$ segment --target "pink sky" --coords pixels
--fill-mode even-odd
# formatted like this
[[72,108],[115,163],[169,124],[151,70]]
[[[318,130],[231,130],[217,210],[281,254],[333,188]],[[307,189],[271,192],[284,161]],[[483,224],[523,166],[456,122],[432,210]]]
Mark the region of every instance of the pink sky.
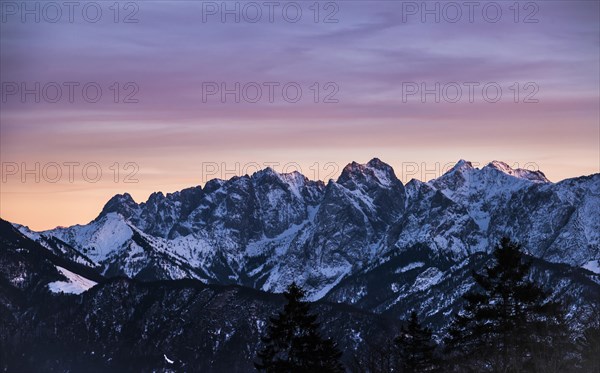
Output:
[[[378,1],[339,1],[336,8],[320,9],[318,24],[308,2],[297,2],[303,11],[300,22],[289,23],[276,11],[272,23],[265,16],[255,24],[246,20],[221,22],[219,14],[203,17],[202,2],[185,1],[136,2],[136,8],[121,9],[116,24],[109,2],[100,2],[103,13],[98,23],[87,22],[76,11],[73,24],[65,16],[56,23],[34,20],[4,9],[0,23],[2,104],[0,115],[0,153],[3,169],[0,197],[0,217],[39,229],[87,222],[95,217],[108,199],[116,193],[130,192],[139,203],[154,191],[170,192],[205,182],[202,163],[211,162],[228,165],[269,162],[298,163],[308,178],[332,176],[335,167],[324,168],[329,161],[340,169],[352,160],[364,162],[375,156],[392,165],[404,182],[408,181],[402,171],[407,164],[423,164],[432,170],[463,158],[482,164],[497,159],[513,165],[536,165],[553,181],[600,172],[600,14],[598,1],[553,1],[523,2],[516,23],[512,2],[498,2],[503,14],[497,23],[488,22],[477,9],[472,23],[464,16],[458,23],[408,16],[403,23],[402,2]],[[483,85],[495,81],[504,91],[498,103],[487,103],[476,89],[473,103],[468,102],[466,87],[458,103],[428,101],[422,104],[418,94],[403,102],[403,82],[428,85],[473,82]],[[35,102],[33,95],[8,94],[11,82],[33,88],[36,81],[47,88],[47,96],[53,96],[51,83],[96,83],[104,92],[98,103],[86,103],[78,87],[71,103],[66,88],[58,102]],[[36,162],[52,178],[52,162],[98,163],[104,173],[97,183],[84,179],[77,168],[72,184],[65,173],[55,184],[29,175],[23,183],[22,166],[34,170]],[[263,96],[257,103],[235,102],[231,94],[223,104],[216,94],[203,102],[202,87],[205,82],[225,83],[229,88],[254,82],[263,87]],[[287,102],[277,88],[273,102],[268,102],[265,82],[299,85],[303,96],[297,103]],[[128,82],[135,83],[137,103],[114,103],[114,82],[119,82],[119,102],[134,89]],[[319,102],[335,90],[336,103],[314,103],[315,82],[319,82]],[[521,102],[533,89],[523,89],[529,81],[537,88],[536,103]],[[122,169],[128,162],[136,165],[135,183],[125,183],[123,177],[134,169]],[[136,23],[122,23],[123,17],[135,10]],[[323,23],[323,17],[333,11],[338,23]],[[520,83],[519,103],[514,102],[514,82]],[[114,180],[114,164],[119,163],[119,180]],[[408,176],[429,179],[435,172]],[[522,22],[529,13],[538,23]],[[316,163],[321,170],[318,174],[310,167]],[[12,164],[20,167],[13,176]]]

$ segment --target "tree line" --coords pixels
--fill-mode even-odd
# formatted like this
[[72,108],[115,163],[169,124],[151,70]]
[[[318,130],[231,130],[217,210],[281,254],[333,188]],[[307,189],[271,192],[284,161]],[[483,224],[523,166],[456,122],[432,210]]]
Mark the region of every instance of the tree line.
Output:
[[257,370],[267,372],[343,372],[347,370],[361,372],[399,372],[403,373],[438,372],[482,372],[505,373],[530,372],[556,373],[575,372],[600,373],[600,319],[597,308],[595,317],[577,338],[566,322],[566,307],[559,302],[550,300],[543,288],[529,279],[531,263],[526,261],[521,246],[504,237],[494,249],[492,263],[473,275],[475,286],[463,296],[463,308],[455,314],[449,328],[436,337],[430,328],[423,325],[415,311],[406,319],[396,337],[372,348],[360,357],[354,356],[346,366],[341,363],[342,354],[335,341],[323,337],[319,331],[318,315],[311,313],[310,303],[303,301],[305,292],[293,282],[284,294],[287,302],[282,311],[270,319],[254,364]]

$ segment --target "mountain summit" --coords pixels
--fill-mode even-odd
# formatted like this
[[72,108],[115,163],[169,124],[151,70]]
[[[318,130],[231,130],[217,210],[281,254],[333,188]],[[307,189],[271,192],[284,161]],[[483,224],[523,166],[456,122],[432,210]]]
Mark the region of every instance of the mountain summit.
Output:
[[536,170],[534,171],[520,168],[514,169],[507,164],[503,162],[499,161],[493,161],[484,167],[484,170],[488,168],[497,170],[506,174],[512,176],[519,178],[526,179],[535,182],[539,182],[543,183],[550,182],[546,177],[542,171]]

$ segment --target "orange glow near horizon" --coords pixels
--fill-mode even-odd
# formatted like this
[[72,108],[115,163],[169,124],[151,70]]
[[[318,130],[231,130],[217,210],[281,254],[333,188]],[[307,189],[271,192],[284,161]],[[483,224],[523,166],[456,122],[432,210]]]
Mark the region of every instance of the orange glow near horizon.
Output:
[[[0,197],[0,217],[8,221],[25,225],[37,231],[78,224],[86,224],[97,216],[106,202],[115,194],[130,193],[137,203],[145,202],[152,192],[169,193],[197,185],[203,185],[210,178],[232,177],[234,173],[240,175],[244,171],[254,172],[257,166],[271,165],[278,172],[300,169],[308,179],[315,179],[315,176],[324,181],[330,176],[336,180],[344,166],[350,162],[316,160],[312,159],[303,161],[281,161],[264,158],[264,160],[243,162],[233,159],[220,162],[216,160],[206,162],[204,172],[201,163],[184,172],[176,173],[169,171],[168,165],[164,165],[164,174],[158,169],[144,173],[144,163],[140,163],[139,173],[133,178],[139,182],[124,183],[122,179],[128,172],[120,171],[121,182],[114,183],[114,173],[107,168],[113,165],[105,164],[102,168],[109,173],[96,183],[86,182],[80,178],[71,184],[65,175],[62,181],[55,183],[45,182],[41,176],[39,183],[22,182],[13,175],[2,186]],[[439,161],[430,156],[421,161],[395,161],[389,155],[394,153],[395,149],[380,149],[386,155],[366,154],[355,161],[363,163],[376,156],[393,167],[398,178],[404,183],[413,178],[426,181],[439,176],[453,166],[460,157],[453,160],[447,159]],[[556,182],[567,178],[586,175],[598,172],[593,162],[584,163],[568,162],[558,157],[539,162],[511,159],[501,159],[513,167],[540,168],[552,182]],[[472,162],[474,166],[480,168],[496,158],[482,160],[471,157],[462,157]],[[33,174],[25,176],[32,182]],[[359,153],[365,153],[373,151],[367,149]]]
[[[139,23],[115,23],[110,16],[98,22],[24,22],[16,15],[0,23],[1,66],[0,155],[3,176],[0,185],[0,217],[39,230],[88,222],[98,215],[106,201],[117,193],[128,192],[141,203],[154,191],[171,192],[206,182],[202,164],[213,162],[228,169],[209,176],[227,178],[256,168],[242,166],[254,162],[261,166],[276,162],[281,173],[285,164],[296,163],[308,179],[336,179],[344,166],[353,161],[364,163],[376,156],[393,167],[403,183],[413,178],[429,181],[461,158],[482,166],[495,159],[515,166],[541,169],[552,182],[600,172],[600,1],[539,1],[538,22],[516,22],[508,1],[498,3],[505,8],[501,21],[424,22],[416,16],[404,21],[400,15],[402,1],[339,1],[338,23],[316,22],[308,15],[299,22],[220,22],[217,17],[201,23],[201,1],[139,2]],[[96,102],[82,93],[85,85],[94,83],[103,93]],[[230,93],[236,86],[263,87],[258,103],[252,100],[255,90]],[[93,167],[84,178],[81,167],[96,163],[103,173],[96,182]],[[301,89],[297,102],[282,92],[288,84]],[[56,97],[55,88],[73,82],[77,85],[73,98],[66,88]],[[488,84],[501,89],[496,100],[482,93]],[[207,95],[206,82],[230,92]],[[278,84],[273,99],[264,87],[266,82]],[[78,164],[71,182],[65,162]],[[407,95],[406,86],[430,92]],[[29,170],[39,167],[23,181],[23,164]],[[477,84],[473,97],[465,84]],[[456,102],[453,86],[462,87]],[[419,167],[408,176],[406,165]],[[61,166],[59,178],[52,164]],[[436,85],[447,87],[431,94]]]

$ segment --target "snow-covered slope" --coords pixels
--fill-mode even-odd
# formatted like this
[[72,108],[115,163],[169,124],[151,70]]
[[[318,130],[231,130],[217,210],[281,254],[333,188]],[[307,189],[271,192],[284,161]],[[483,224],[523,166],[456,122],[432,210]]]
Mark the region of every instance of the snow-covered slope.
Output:
[[[44,241],[44,237],[36,234],[21,226],[16,227],[0,218],[0,309],[7,306],[11,307],[13,302],[18,307],[23,306],[27,300],[42,298],[48,291],[80,294],[105,279],[93,269],[78,260],[83,257],[71,254],[74,249],[66,245],[46,247],[35,242],[27,236],[24,232],[38,238],[38,242],[47,242],[56,243],[49,239]],[[63,251],[57,250],[60,248],[66,249]]]
[[48,286],[49,290],[56,293],[63,293],[80,294],[85,291],[96,285],[97,283],[86,278],[82,276],[76,274],[66,269],[56,265],[57,270],[65,277],[66,277],[67,281],[57,281],[49,283]]

